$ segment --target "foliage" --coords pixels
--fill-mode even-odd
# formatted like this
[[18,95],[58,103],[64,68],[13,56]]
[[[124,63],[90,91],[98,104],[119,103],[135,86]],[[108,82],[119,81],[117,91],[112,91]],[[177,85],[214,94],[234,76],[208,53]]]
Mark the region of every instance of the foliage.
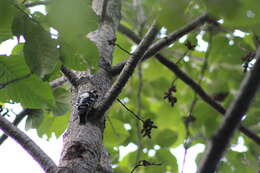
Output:
[[[27,117],[26,128],[36,128],[40,137],[46,134],[49,138],[53,132],[59,137],[66,128],[69,114],[70,98],[68,86],[53,89],[49,86],[48,82],[61,76],[59,69],[61,65],[76,70],[84,70],[88,68],[97,68],[99,58],[97,49],[91,41],[87,39],[86,35],[97,28],[99,19],[91,9],[90,0],[54,0],[46,5],[46,14],[36,12],[32,14],[21,1],[0,0],[0,43],[17,36],[19,42],[10,55],[0,55],[0,83],[3,84],[9,81],[28,75],[25,79],[18,80],[0,90],[0,102],[13,102],[21,103],[23,107],[37,109],[35,113]],[[260,11],[259,0],[225,0],[143,0],[141,4],[146,20],[146,24],[140,23],[138,13],[132,0],[122,0],[122,23],[130,28],[141,37],[153,20],[157,19],[159,25],[163,27],[160,38],[188,23],[197,16],[208,12],[218,20],[220,25],[205,25],[201,31],[195,30],[162,51],[169,59],[175,62],[185,54],[184,59],[179,62],[178,66],[196,81],[200,81],[201,86],[213,97],[223,105],[227,107],[236,95],[241,81],[246,74],[244,58],[255,50],[255,38],[260,31]],[[154,59],[142,63],[141,68],[133,76],[119,97],[128,108],[136,112],[146,119],[151,118],[158,127],[152,130],[152,139],[139,137],[140,123],[118,103],[114,103],[109,112],[104,137],[104,143],[112,155],[113,164],[117,165],[115,172],[129,172],[139,160],[143,159],[162,164],[162,166],[141,167],[137,169],[144,172],[178,172],[180,168],[174,155],[170,150],[184,143],[187,138],[191,140],[188,148],[198,143],[205,144],[218,128],[222,118],[217,112],[199,98],[192,110],[191,106],[195,93],[171,72]],[[229,150],[219,167],[219,172],[223,173],[234,172],[257,172],[259,152],[253,141],[252,141],[240,133],[233,138],[233,144],[237,143],[239,137],[243,137],[247,150],[243,152]],[[242,123],[260,135],[259,120],[259,104],[260,98],[258,95]],[[130,52],[136,46],[128,38],[117,32],[117,44]],[[123,159],[119,154],[119,147],[131,144],[139,145],[142,149],[128,153]],[[177,91],[173,93],[177,100],[173,107],[170,103],[163,99],[167,90],[174,84]],[[127,53],[115,46],[113,64],[117,64],[128,57]],[[191,114],[195,119],[187,128],[184,119]],[[195,50],[189,50],[184,44],[188,41],[195,46]],[[205,73],[200,73],[205,61],[207,65]],[[154,155],[148,154],[152,151],[156,152]],[[54,28],[59,34],[53,33]],[[197,156],[198,161],[202,154]],[[137,100],[139,95],[141,103]],[[188,137],[187,135],[187,129],[190,133]],[[141,94],[137,90],[141,88]]]

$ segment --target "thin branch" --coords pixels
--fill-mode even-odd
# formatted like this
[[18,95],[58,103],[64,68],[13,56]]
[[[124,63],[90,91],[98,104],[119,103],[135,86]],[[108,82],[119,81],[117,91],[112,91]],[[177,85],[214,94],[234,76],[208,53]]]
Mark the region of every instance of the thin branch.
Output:
[[56,88],[62,85],[68,81],[67,78],[66,79],[63,75],[62,77],[56,79],[50,82],[50,86],[53,88]]
[[63,65],[62,65],[60,70],[62,71],[62,72],[66,77],[71,84],[75,87],[78,85],[78,80],[79,80],[77,76],[74,72]]
[[116,43],[116,39],[111,40],[108,41],[110,46],[111,45],[118,47],[121,51],[122,51],[129,55],[132,55],[130,52],[118,44]]
[[116,100],[129,112],[133,115],[136,116],[134,117],[144,123],[144,120],[140,117],[142,116],[138,115],[130,109],[119,99]]
[[[185,151],[184,154],[183,162],[182,167],[182,172],[180,173],[183,173],[185,164],[188,151],[188,150],[191,145],[191,136],[192,138],[190,131],[190,124],[196,120],[197,119],[193,116],[193,112],[195,107],[198,100],[198,97],[197,92],[194,91],[194,97],[190,106],[188,116],[184,118],[184,122],[186,131],[186,138],[184,144]],[[205,73],[207,69],[208,65],[208,61],[210,53],[212,49],[212,45],[213,35],[210,31],[209,34],[209,36],[208,47],[205,54],[203,65],[202,65],[198,81],[199,86],[200,85],[205,75]]]
[[[142,63],[139,63],[138,66],[138,82],[137,99],[137,114],[140,115],[141,115],[142,105],[142,101],[141,96],[143,84],[142,81],[143,83],[142,68]],[[135,120],[137,132],[137,142],[138,148],[136,156],[136,162],[140,160],[141,155],[143,148],[142,140],[141,125],[139,121],[137,120]]]
[[[211,20],[208,15],[207,13],[197,18],[190,23],[179,29],[169,34],[170,35],[157,41],[153,44],[150,47],[146,52],[142,59],[142,61],[143,61],[155,55],[162,49],[167,46],[168,46],[173,43],[180,38],[185,35],[192,31],[198,27]],[[118,30],[129,37],[130,38],[135,42],[140,42],[140,38],[134,33],[130,30],[122,25],[119,25],[119,26]],[[117,71],[121,71],[123,67],[126,62],[123,62],[118,65],[114,66],[112,69]]]
[[2,89],[11,84],[19,81],[30,77],[32,74],[33,73],[28,73],[30,74],[27,74],[23,76],[17,78],[9,81],[5,83],[0,83],[0,89]]
[[0,127],[3,131],[6,134],[11,137],[18,143],[37,161],[44,171],[50,173],[54,173],[56,172],[58,168],[52,159],[33,141],[23,132],[20,130],[7,120],[4,117],[0,116]]
[[158,32],[158,29],[154,26],[151,27],[151,28],[140,43],[139,45],[133,54],[128,60],[125,65],[119,76],[112,86],[111,87],[105,96],[103,101],[99,106],[97,112],[96,117],[99,118],[107,111],[114,101],[118,96],[125,85],[133,73],[139,61],[143,56],[145,52],[155,38]]
[[253,98],[254,98],[259,88],[260,84],[259,72],[260,70],[260,46],[257,51],[256,59],[257,59],[255,63],[253,68],[241,83],[240,90],[237,96],[231,104],[227,110],[225,114],[225,118],[221,126],[216,134],[210,142],[209,149],[199,169],[198,173],[214,173],[221,158],[225,151],[236,129],[239,125],[243,117],[247,111]]
[[[186,84],[190,87],[200,96],[202,100],[208,104],[214,109],[221,114],[224,115],[226,111],[224,107],[217,102],[210,96],[205,92],[201,86],[192,79],[184,72],[173,62],[164,57],[163,55],[159,53],[155,55],[155,57],[159,62],[165,66],[174,73],[180,79]],[[260,145],[260,137],[259,137],[253,132],[241,125],[240,124],[239,130],[247,136],[253,140],[259,145]],[[122,28],[118,30],[127,36],[133,41],[137,43],[140,38],[133,32],[129,29],[125,27],[124,26],[124,31],[128,31],[127,32],[123,32]],[[115,66],[111,69],[115,69],[113,70],[118,71],[120,70],[120,66]]]

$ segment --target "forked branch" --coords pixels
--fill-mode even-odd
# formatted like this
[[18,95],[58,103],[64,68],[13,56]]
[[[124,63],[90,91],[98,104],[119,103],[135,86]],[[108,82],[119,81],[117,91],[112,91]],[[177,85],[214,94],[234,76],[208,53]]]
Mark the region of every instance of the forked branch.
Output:
[[74,72],[63,65],[62,65],[60,69],[64,75],[73,86],[76,87],[78,84],[78,78],[76,74]]
[[158,32],[158,28],[154,26],[152,26],[139,45],[135,51],[130,57],[127,61],[125,65],[117,79],[111,87],[107,93],[104,98],[104,101],[100,104],[96,113],[97,117],[98,118],[104,114],[116,99],[120,93],[123,88],[126,84],[128,80],[132,75],[139,61],[143,56],[150,45],[155,38]]

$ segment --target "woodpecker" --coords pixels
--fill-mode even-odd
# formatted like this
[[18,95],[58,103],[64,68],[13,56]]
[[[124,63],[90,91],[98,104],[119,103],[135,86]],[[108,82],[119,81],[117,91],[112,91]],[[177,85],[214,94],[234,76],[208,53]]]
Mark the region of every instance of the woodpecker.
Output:
[[90,112],[98,98],[98,95],[96,90],[90,90],[92,91],[88,91],[82,94],[79,98],[77,106],[79,119],[79,124],[82,125],[86,124],[86,120],[88,116],[89,111]]

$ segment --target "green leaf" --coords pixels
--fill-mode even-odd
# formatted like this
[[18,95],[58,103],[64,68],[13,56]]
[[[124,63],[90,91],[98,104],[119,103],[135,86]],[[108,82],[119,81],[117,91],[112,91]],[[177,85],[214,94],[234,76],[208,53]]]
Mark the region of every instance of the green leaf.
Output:
[[12,31],[15,36],[19,39],[20,36],[23,35],[26,41],[25,45],[24,46],[24,54],[26,62],[31,70],[33,72],[42,77],[53,72],[53,71],[58,64],[59,60],[59,52],[57,46],[57,42],[51,38],[51,36],[49,32],[45,31],[43,27],[40,24],[40,23],[32,19],[28,16],[21,12],[19,13],[18,13],[14,20],[12,24]]
[[220,34],[219,34],[215,36],[214,36],[212,44],[212,49],[209,56],[210,62],[221,63],[227,63],[233,65],[240,64],[242,63],[241,59],[245,57],[252,49],[242,38],[236,37],[235,37],[231,39],[226,38],[224,35]]
[[[48,21],[54,28],[58,30],[59,34],[59,38],[61,46],[63,59],[64,64],[69,67],[78,70],[82,70],[82,66],[82,65],[87,64],[92,66],[97,67],[97,61],[99,57],[98,51],[94,43],[87,38],[87,34],[93,30],[97,29],[98,25],[98,18],[92,9],[90,0],[76,0],[72,1],[68,0],[58,0],[52,1],[48,4]],[[71,59],[75,57],[75,60]],[[79,63],[81,66],[78,67]]]
[[44,82],[35,75],[29,75],[30,71],[26,65],[23,56],[0,56],[0,76],[1,74],[0,82],[5,83],[28,75],[28,77],[24,79],[16,81],[8,85],[4,88],[0,90],[0,100],[7,102],[10,100],[21,103],[24,107],[29,108],[41,108],[47,105],[47,106],[51,107],[55,104],[53,94],[48,82]]
[[245,1],[237,0],[231,0],[227,1],[223,0],[205,0],[205,4],[207,5],[209,11],[214,15],[218,17],[223,17],[224,21],[224,26],[226,27],[238,29],[248,32],[252,32],[252,31],[258,34],[260,34],[259,28],[260,24],[259,18],[260,14],[260,10],[259,1],[257,0],[249,0]]
[[[217,16],[223,16],[231,19],[235,16],[236,16],[238,12],[240,7],[241,7],[241,0],[231,0],[227,1],[223,0],[204,0],[205,3],[209,11],[213,14]],[[224,4],[226,5],[223,5]],[[231,9],[233,10],[230,10]]]
[[77,47],[71,46],[69,45],[71,44],[67,44],[64,42],[60,42],[61,46],[59,50],[60,50],[60,58],[63,64],[64,65],[69,68],[71,69],[78,70],[86,70],[87,64],[86,60],[81,55],[76,53],[77,51]]
[[72,1],[68,0],[55,0],[57,1],[52,1],[48,4],[47,8],[48,12],[48,16],[50,23],[54,25],[61,33],[65,33],[71,35],[69,36],[74,36],[82,34],[87,34],[87,33],[96,29],[98,25],[98,18],[94,12],[91,7],[91,1],[89,0],[76,0]]
[[156,156],[158,160],[160,160],[163,165],[165,168],[169,167],[169,171],[174,172],[178,172],[178,167],[177,160],[173,154],[171,154],[171,152],[169,150],[165,149],[161,149],[159,150],[158,150],[155,156]]
[[104,144],[107,146],[112,146],[110,147],[121,144],[128,136],[128,132],[125,129],[123,125],[123,123],[118,120],[110,120],[106,121],[106,128],[104,134]]
[[219,116],[219,113],[215,111],[215,110],[211,108],[205,103],[201,101],[198,101],[194,109],[193,114],[193,115],[196,119],[196,121],[191,124],[192,127],[195,132],[199,133],[199,132],[206,136],[212,136],[217,129],[218,129],[220,121],[222,118],[223,117]]
[[226,155],[227,158],[229,163],[231,164],[234,169],[233,171],[239,173],[249,172],[249,173],[253,172],[251,173],[257,172],[259,167],[259,163],[257,163],[257,159],[253,162],[251,162],[251,160],[246,153],[239,152],[235,152],[231,150],[230,149]]
[[188,6],[189,2],[188,0],[181,0],[183,1],[175,0],[161,0],[160,5],[161,3],[161,10],[159,14],[158,21],[160,25],[166,27],[171,33],[174,29],[178,28],[183,25],[189,20],[186,19],[188,19],[184,11],[185,11]]
[[40,109],[37,109],[29,111],[32,112],[27,116],[25,126],[25,130],[28,130],[36,128],[40,125],[43,120],[43,116],[44,112]]
[[203,153],[198,153],[198,155],[196,157],[195,161],[197,165],[199,165],[203,158]]
[[24,56],[23,50],[24,48],[24,43],[20,43],[16,45],[12,50],[11,54],[14,55]]
[[24,46],[24,54],[26,61],[32,72],[36,73],[37,74],[42,77],[45,75],[49,74],[54,70],[58,63],[59,59],[59,53],[57,47],[57,46],[54,40],[52,40],[49,33],[43,31],[39,31],[36,35],[31,35],[31,41],[26,41],[25,45]]
[[159,133],[156,137],[156,143],[161,146],[165,147],[169,147],[175,142],[176,142],[178,135],[175,131],[169,129],[165,129]]
[[113,163],[111,164],[118,163],[119,159],[119,149],[114,147],[112,148],[113,147],[110,147],[106,148],[108,151],[110,155],[110,161]]
[[12,36],[11,29],[12,22],[14,17],[16,14],[17,10],[12,3],[15,3],[9,0],[0,0],[0,43],[5,40],[6,40]]
[[24,14],[25,13],[20,12],[14,17],[11,28],[12,30],[12,34],[17,37],[18,41],[21,35],[22,36],[24,34],[26,27],[26,23],[27,25],[26,21],[31,19],[27,19],[30,18]]
[[54,105],[56,105],[52,110],[53,114],[57,116],[63,115],[70,110],[71,104],[70,105],[71,99],[71,97],[70,92],[69,92],[66,90],[62,88],[56,88],[55,90],[54,88],[54,93],[53,93],[55,98],[56,104]]
[[37,127],[37,132],[40,137],[42,137],[45,133],[49,139],[50,138],[53,132],[57,138],[66,130],[70,114],[70,112],[67,112],[65,115],[61,116],[56,116],[50,115],[46,113],[43,117],[42,123]]
[[235,17],[231,20],[225,20],[224,25],[228,27],[239,28],[242,30],[247,31],[252,31],[257,34],[259,35],[260,33],[259,29],[260,23],[259,19],[260,15],[260,11],[259,2],[258,0],[249,0],[245,1],[241,1],[241,7],[240,7],[238,12]]

